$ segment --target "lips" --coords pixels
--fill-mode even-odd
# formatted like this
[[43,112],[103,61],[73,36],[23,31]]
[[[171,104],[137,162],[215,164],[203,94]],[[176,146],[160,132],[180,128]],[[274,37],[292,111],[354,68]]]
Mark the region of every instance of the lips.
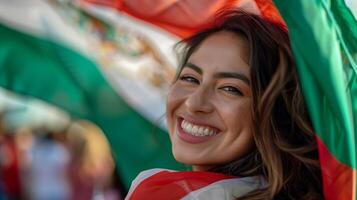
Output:
[[179,138],[186,142],[195,144],[205,142],[211,139],[217,135],[218,133],[219,135],[220,130],[211,126],[204,125],[200,124],[197,124],[182,118],[178,118],[178,122],[176,126],[177,132]]

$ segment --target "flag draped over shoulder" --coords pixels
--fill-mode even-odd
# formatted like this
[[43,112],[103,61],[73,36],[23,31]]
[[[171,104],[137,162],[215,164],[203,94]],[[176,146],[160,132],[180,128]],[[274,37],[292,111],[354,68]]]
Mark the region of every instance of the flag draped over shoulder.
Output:
[[209,172],[180,172],[162,169],[152,169],[141,172],[133,182],[128,194],[125,200],[159,199],[171,199],[194,200],[202,199],[207,200],[218,200],[222,199],[227,200],[234,200],[247,194],[252,191],[266,187],[266,182],[263,177],[256,176],[252,177],[244,177],[240,178],[228,176],[222,174]]
[[293,1],[273,0],[288,26],[294,55],[297,63],[298,71],[304,95],[318,140],[319,156],[322,172],[325,198],[333,200],[337,199],[356,200],[356,174],[357,162],[356,158],[357,126],[357,21],[343,0],[328,1],[324,0],[297,0]]

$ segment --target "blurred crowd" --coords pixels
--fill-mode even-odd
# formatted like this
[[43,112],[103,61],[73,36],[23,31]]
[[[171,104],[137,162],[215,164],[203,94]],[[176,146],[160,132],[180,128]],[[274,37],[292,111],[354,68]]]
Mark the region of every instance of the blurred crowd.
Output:
[[49,200],[84,200],[88,199],[99,200],[112,200],[123,199],[124,193],[120,180],[116,173],[114,161],[107,141],[100,129],[92,123],[85,121],[72,122],[67,126],[60,130],[51,130],[41,127],[22,127],[15,129],[9,129],[0,115],[0,200],[10,199]]

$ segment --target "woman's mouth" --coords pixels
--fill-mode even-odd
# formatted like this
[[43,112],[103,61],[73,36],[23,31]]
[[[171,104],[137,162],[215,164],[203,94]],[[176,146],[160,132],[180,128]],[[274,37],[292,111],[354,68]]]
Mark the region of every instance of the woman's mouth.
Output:
[[211,127],[196,125],[185,120],[182,120],[181,125],[181,127],[185,132],[194,136],[200,137],[201,136],[212,136],[217,134],[217,131],[210,128]]
[[203,125],[199,125],[188,121],[182,118],[178,118],[177,129],[178,136],[183,140],[189,143],[199,143],[204,142],[211,139],[211,138],[219,133],[219,130],[208,126]]

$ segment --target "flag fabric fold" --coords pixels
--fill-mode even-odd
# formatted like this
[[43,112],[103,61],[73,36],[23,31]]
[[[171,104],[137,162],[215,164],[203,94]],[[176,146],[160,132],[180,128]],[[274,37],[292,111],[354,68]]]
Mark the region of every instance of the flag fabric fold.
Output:
[[282,22],[282,19],[273,4],[272,0],[206,0],[201,1],[189,0],[180,0],[158,1],[154,3],[143,0],[114,0],[110,1],[100,0],[79,0],[84,4],[92,4],[108,6],[115,9],[119,12],[128,14],[138,19],[159,27],[180,37],[183,38],[187,37],[204,28],[209,25],[210,19],[219,11],[225,9],[230,9],[239,7],[250,12],[263,15],[262,16],[271,20]]

